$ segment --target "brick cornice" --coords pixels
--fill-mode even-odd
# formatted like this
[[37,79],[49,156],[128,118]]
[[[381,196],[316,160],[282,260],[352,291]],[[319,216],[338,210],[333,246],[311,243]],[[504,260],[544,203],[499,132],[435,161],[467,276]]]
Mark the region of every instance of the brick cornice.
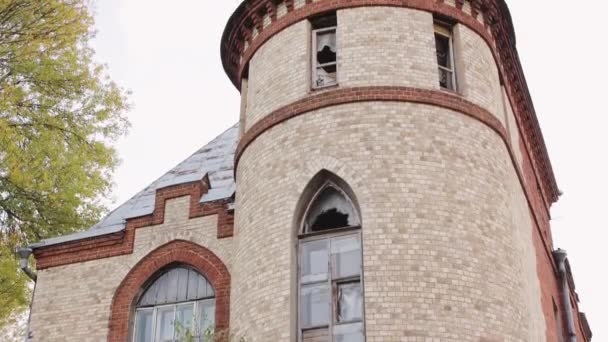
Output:
[[[503,81],[520,130],[524,139],[525,153],[530,154],[534,174],[539,184],[546,209],[559,198],[559,192],[546,147],[515,46],[515,34],[509,10],[504,0],[476,0],[456,1],[454,7],[443,0],[330,0],[308,1],[301,7],[286,6],[287,13],[277,18],[276,7],[284,0],[249,0],[242,3],[229,20],[223,35],[221,49],[223,66],[235,87],[240,88],[240,80],[247,74],[249,61],[258,49],[269,39],[287,27],[297,22],[318,14],[339,9],[369,6],[385,6],[404,7],[421,10],[451,18],[477,32],[487,43],[493,54]],[[265,27],[259,24],[259,19],[270,12],[271,23]],[[470,11],[465,11],[465,3],[469,4]],[[252,34],[255,27],[257,34],[254,39]],[[482,14],[483,22],[479,20]]]
[[192,267],[207,278],[215,290],[215,301],[216,305],[215,320],[215,326],[216,332],[221,332],[222,336],[228,336],[230,309],[230,291],[231,279],[230,274],[226,266],[214,253],[202,246],[184,240],[175,240],[153,251],[143,258],[132,268],[116,290],[113,298],[110,313],[108,342],[123,342],[128,340],[130,332],[129,327],[130,316],[134,305],[146,282],[159,271],[172,264],[183,264]]
[[165,187],[156,191],[155,206],[152,214],[144,216],[128,219],[124,230],[120,232],[44,247],[35,248],[36,266],[38,270],[59,266],[117,256],[131,254],[133,250],[136,229],[163,224],[165,215],[165,208],[168,200],[185,196],[190,197],[189,214],[190,219],[218,214],[217,239],[226,238],[233,236],[234,216],[228,209],[228,200],[220,200],[203,204],[199,203],[201,196],[207,192],[209,182],[206,178],[200,181]]

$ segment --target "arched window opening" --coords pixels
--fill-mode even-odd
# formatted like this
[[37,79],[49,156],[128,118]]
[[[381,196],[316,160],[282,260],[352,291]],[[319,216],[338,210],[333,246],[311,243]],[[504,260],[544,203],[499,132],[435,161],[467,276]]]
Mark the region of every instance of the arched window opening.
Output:
[[346,195],[343,191],[339,190],[336,185],[329,183],[322,188],[314,198],[307,212],[304,224],[304,233],[308,233],[324,231],[333,229],[360,226],[359,216],[353,205],[351,200]]
[[162,271],[145,290],[136,303],[133,342],[166,342],[181,341],[185,339],[198,342],[211,341],[215,316],[215,290],[203,275],[190,268],[182,266],[178,266]]
[[326,182],[313,196],[303,216],[299,238],[298,256],[299,306],[298,333],[300,342],[365,342],[364,323],[364,305],[360,216],[348,194],[332,182]]

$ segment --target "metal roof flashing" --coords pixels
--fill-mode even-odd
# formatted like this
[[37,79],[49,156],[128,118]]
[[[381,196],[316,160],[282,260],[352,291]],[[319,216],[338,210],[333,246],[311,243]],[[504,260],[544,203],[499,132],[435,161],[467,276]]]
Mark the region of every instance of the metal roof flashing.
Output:
[[234,157],[238,141],[238,124],[235,124],[185,160],[159,178],[143,190],[112,211],[95,225],[85,231],[63,236],[48,239],[29,245],[30,248],[35,249],[116,233],[125,230],[127,219],[149,215],[153,213],[155,204],[156,190],[167,187],[200,180],[208,176],[210,183],[209,191],[201,197],[200,203],[204,203],[232,198],[236,190],[236,184],[234,178]]

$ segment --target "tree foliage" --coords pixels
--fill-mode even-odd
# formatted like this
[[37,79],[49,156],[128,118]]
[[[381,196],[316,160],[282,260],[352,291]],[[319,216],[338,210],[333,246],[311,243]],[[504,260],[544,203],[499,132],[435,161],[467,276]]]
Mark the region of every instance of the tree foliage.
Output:
[[[117,156],[111,144],[129,127],[123,113],[127,110],[126,93],[106,76],[104,67],[95,63],[89,42],[93,35],[93,20],[86,0],[0,0],[0,294],[1,298],[7,290],[13,300],[0,302],[2,309],[22,306],[25,302],[25,280],[21,275],[12,273],[17,265],[11,251],[15,246],[82,229],[94,223],[104,209],[99,200],[109,192],[112,171],[117,164]],[[5,311],[0,311],[0,322],[5,316]]]

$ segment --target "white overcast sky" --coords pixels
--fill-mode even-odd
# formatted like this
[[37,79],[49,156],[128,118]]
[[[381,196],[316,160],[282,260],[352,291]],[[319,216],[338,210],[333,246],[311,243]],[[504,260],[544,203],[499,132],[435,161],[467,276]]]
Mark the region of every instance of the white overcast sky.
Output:
[[[578,0],[574,2],[543,0],[508,0],[517,33],[518,49],[548,148],[558,183],[564,195],[552,210],[555,246],[568,250],[583,311],[587,312],[596,342],[608,341],[608,320],[604,312],[608,306],[608,267],[603,250],[608,235],[605,215],[608,211],[608,112],[604,106],[608,97],[608,46],[604,35],[607,5],[601,0]],[[219,53],[220,39],[225,23],[240,1],[234,0],[211,1],[207,0],[97,0],[95,6],[97,37],[94,43],[99,61],[107,64],[112,78],[133,92],[131,99],[134,107],[128,115],[132,125],[131,133],[117,144],[122,162],[115,175],[114,206],[123,202],[237,121],[239,108],[239,95],[223,72]]]

